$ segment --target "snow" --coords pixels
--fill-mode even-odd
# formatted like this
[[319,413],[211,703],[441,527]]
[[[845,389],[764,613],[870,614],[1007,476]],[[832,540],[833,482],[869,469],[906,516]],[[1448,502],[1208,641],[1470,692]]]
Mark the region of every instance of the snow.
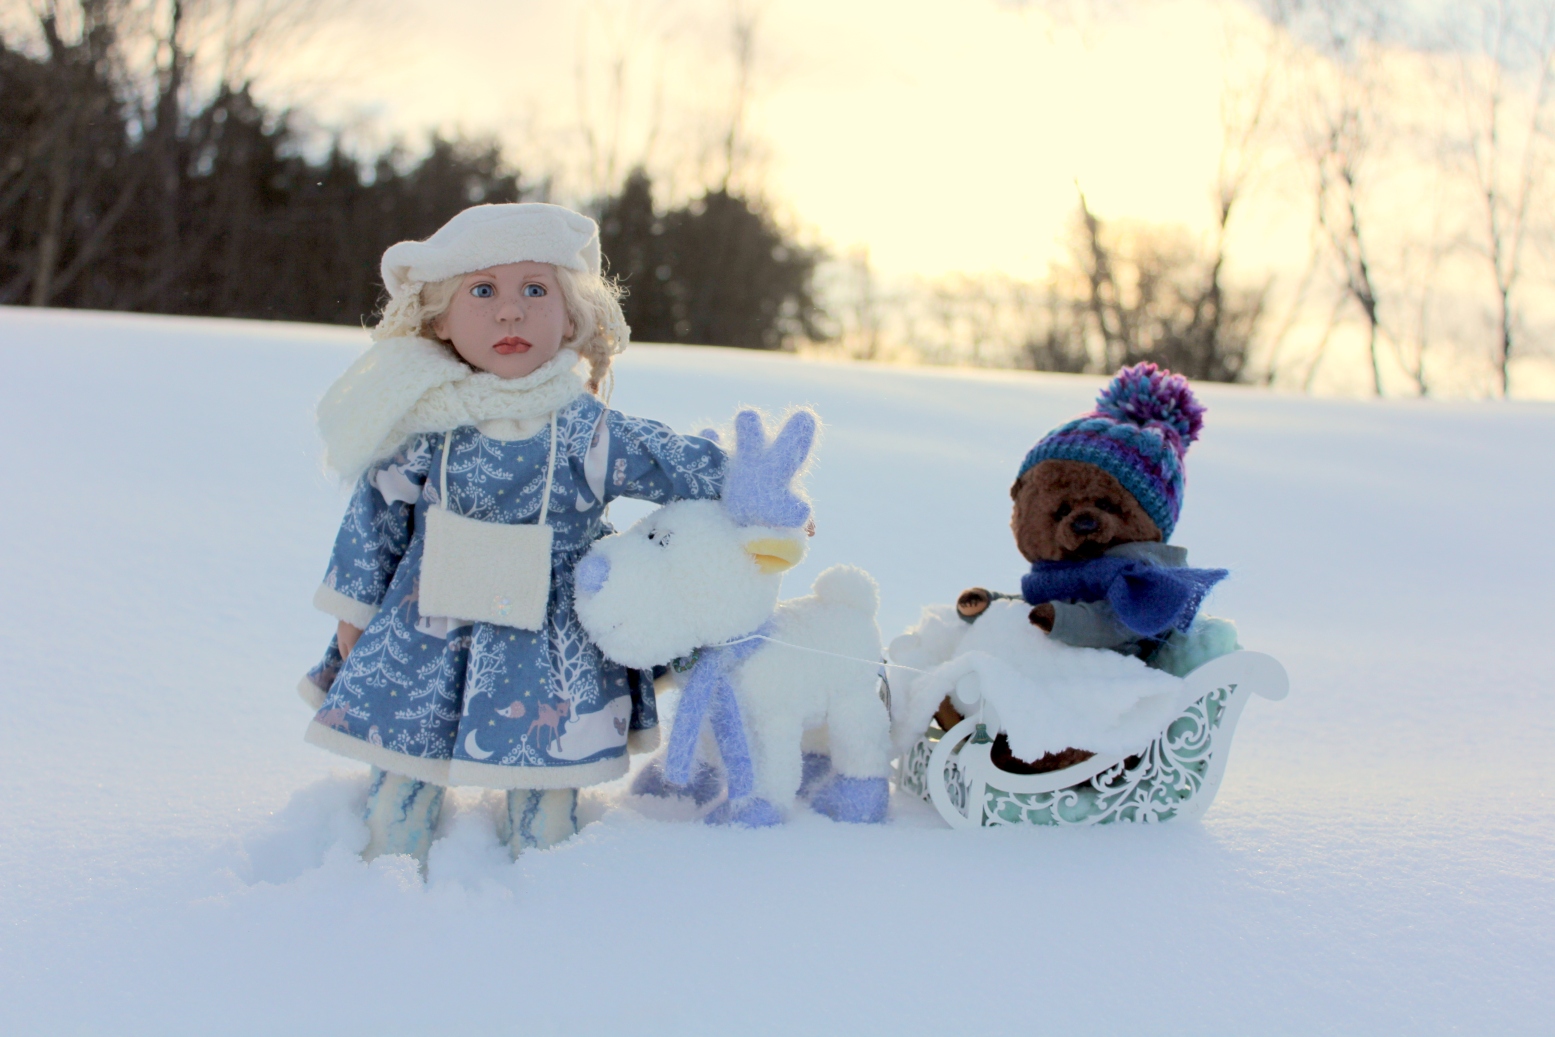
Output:
[[[322,649],[332,622],[309,607],[345,499],[321,474],[310,408],[366,339],[351,329],[0,309],[0,434],[12,445],[0,539],[0,1030],[8,1034],[427,1034],[959,1034],[1015,1030],[1090,1033],[1549,1033],[1555,1001],[1550,666],[1554,411],[1550,405],[1318,400],[1206,385],[1207,433],[1189,456],[1190,492],[1177,536],[1198,563],[1232,570],[1208,607],[1237,621],[1242,642],[1283,660],[1294,690],[1281,704],[1255,700],[1242,718],[1220,795],[1201,823],[1085,831],[949,831],[927,806],[897,796],[888,826],[845,826],[805,813],[781,830],[711,830],[603,786],[584,797],[589,826],[571,843],[509,864],[493,835],[494,796],[455,791],[423,885],[403,858],[360,863],[362,769],[301,743],[308,712],[291,689]],[[1022,567],[1006,530],[1009,478],[1035,437],[1091,400],[1099,379],[846,365],[720,350],[636,346],[621,362],[614,404],[688,430],[728,419],[737,405],[813,405],[828,423],[809,482],[820,527],[807,560],[786,581],[795,595],[826,565],[851,561],[880,580],[887,639],[968,585],[1014,589]]]

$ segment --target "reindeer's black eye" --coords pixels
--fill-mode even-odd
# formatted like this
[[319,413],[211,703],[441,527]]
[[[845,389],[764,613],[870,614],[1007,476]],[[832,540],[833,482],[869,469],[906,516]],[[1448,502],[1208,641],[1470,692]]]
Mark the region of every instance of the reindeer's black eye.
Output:
[[1052,516],[1055,522],[1060,521],[1072,512],[1072,506],[1066,502],[1060,505],[1055,511]]
[[653,541],[656,539],[657,533],[656,531],[649,531],[647,534],[647,538],[649,541]]
[[1099,510],[1112,515],[1122,515],[1122,508],[1115,502],[1108,498],[1100,498],[1095,501],[1095,505]]

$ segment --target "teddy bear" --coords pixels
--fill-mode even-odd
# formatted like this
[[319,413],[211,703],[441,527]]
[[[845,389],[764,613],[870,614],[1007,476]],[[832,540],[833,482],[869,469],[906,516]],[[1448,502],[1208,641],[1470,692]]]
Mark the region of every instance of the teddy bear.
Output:
[[[1180,511],[1184,487],[1184,455],[1202,430],[1204,409],[1183,377],[1146,362],[1123,368],[1098,397],[1095,409],[1050,431],[1028,452],[1011,487],[1011,528],[1018,551],[1032,566],[1017,595],[973,587],[959,595],[955,609],[963,621],[973,623],[994,600],[1022,598],[1031,605],[1029,620],[1043,634],[1073,646],[1106,649],[1141,658],[1146,664],[1182,676],[1209,658],[1236,649],[1234,627],[1222,620],[1195,623],[1203,596],[1228,573],[1223,569],[1189,569],[1186,549],[1168,543]],[[1093,753],[1073,747],[1029,762],[1014,757],[1002,733],[992,748],[992,763],[1009,772],[1027,774],[1057,770],[1087,760]],[[946,731],[962,718],[947,697],[935,718]]]

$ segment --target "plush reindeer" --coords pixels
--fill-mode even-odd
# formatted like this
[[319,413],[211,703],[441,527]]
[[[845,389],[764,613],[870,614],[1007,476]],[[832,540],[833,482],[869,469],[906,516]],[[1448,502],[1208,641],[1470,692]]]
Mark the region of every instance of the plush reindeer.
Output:
[[761,826],[781,823],[807,775],[800,744],[807,728],[825,727],[833,773],[811,797],[811,807],[839,821],[878,822],[886,818],[890,750],[889,719],[875,688],[881,639],[875,621],[879,591],[870,575],[852,566],[835,566],[817,576],[810,595],[778,603],[781,574],[804,558],[810,506],[793,483],[809,457],[818,422],[810,410],[793,413],[770,443],[758,412],[746,409],[735,417],[735,443],[721,500],[672,502],[623,532],[599,541],[576,569],[576,612],[585,629],[608,658],[632,668],[646,668],[669,659],[693,658],[663,765],[664,781],[681,788],[689,784],[704,724],[709,726],[726,774],[728,798],[707,820]]

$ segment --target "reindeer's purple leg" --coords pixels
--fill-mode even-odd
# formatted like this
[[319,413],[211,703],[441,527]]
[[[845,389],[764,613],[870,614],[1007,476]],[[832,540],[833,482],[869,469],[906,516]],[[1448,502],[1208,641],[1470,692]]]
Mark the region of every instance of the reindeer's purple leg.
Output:
[[890,793],[888,780],[884,778],[853,778],[838,774],[811,798],[811,805],[816,811],[837,821],[857,823],[879,823],[886,819]]
[[754,787],[754,774],[751,753],[739,707],[732,688],[727,679],[721,679],[713,692],[710,713],[710,720],[714,737],[724,766],[730,798],[736,799],[749,795]]
[[682,794],[683,788],[666,784],[664,776],[663,760],[657,758],[650,761],[632,781],[629,790],[632,795],[665,798]]
[[761,797],[752,796],[741,800],[727,801],[710,813],[705,819],[707,823],[720,825],[735,824],[747,827],[767,827],[779,825],[784,821],[781,812],[769,801]]
[[710,654],[698,663],[682,691],[664,759],[664,775],[667,783],[683,786],[690,782],[697,744],[716,684],[721,678],[718,668],[718,659]]
[[832,763],[829,755],[817,752],[805,752],[802,757],[802,776],[798,794],[802,798],[809,798],[832,772]]
[[724,782],[719,769],[704,761],[697,761],[690,782],[684,786],[670,785],[665,777],[662,759],[654,759],[639,773],[630,786],[630,790],[633,795],[663,798],[690,796],[696,805],[700,807],[711,801],[722,791]]
[[879,822],[885,820],[889,798],[890,755],[889,720],[882,702],[874,694],[865,694],[861,687],[858,694],[837,696],[833,701],[827,720],[828,739],[835,776],[811,797],[811,807],[835,820],[854,822]]

